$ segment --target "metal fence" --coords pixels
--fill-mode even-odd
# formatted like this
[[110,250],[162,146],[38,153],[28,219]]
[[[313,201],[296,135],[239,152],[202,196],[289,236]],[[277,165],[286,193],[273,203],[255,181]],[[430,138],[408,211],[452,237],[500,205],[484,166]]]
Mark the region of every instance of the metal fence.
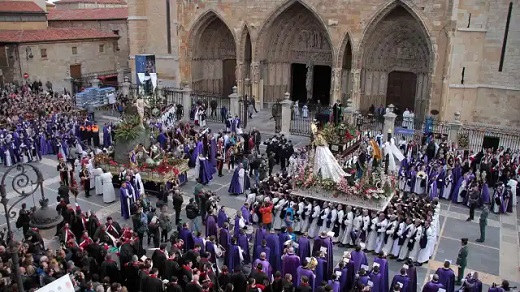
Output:
[[226,117],[229,112],[230,104],[230,98],[219,94],[202,92],[198,92],[192,91],[191,96],[191,105],[203,105],[207,108],[206,113],[206,118],[208,121],[219,122],[224,122]]
[[166,87],[162,89],[162,93],[165,98],[166,103],[167,105],[176,104],[183,104],[183,95],[184,93],[182,89],[180,88],[168,87]]
[[485,148],[494,148],[495,150],[501,147],[508,149],[516,150],[520,149],[520,134],[516,129],[508,128],[503,128],[486,125],[470,124],[464,124],[458,132],[456,139],[459,145],[462,139],[466,140],[467,144],[464,148],[471,151],[477,152]]

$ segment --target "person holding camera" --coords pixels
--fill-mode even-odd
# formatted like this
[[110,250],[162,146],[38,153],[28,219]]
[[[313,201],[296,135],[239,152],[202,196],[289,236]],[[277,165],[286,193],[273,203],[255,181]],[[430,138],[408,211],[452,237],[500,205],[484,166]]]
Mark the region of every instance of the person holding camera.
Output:
[[201,223],[200,210],[194,198],[191,198],[189,203],[186,207],[186,214],[187,218],[191,220],[193,225],[194,231],[199,232],[203,231],[202,230],[200,224]]

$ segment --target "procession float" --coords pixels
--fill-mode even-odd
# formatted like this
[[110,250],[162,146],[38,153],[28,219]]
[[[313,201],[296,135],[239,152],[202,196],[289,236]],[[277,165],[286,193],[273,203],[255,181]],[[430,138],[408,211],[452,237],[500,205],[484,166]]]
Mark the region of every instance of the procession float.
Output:
[[134,105],[127,110],[123,118],[116,127],[114,139],[115,139],[115,145],[112,153],[104,153],[96,155],[95,159],[96,165],[109,171],[114,175],[114,181],[116,185],[120,184],[121,178],[119,177],[121,170],[128,169],[138,170],[143,181],[146,190],[152,192],[160,190],[160,186],[169,183],[175,183],[179,185],[185,184],[187,180],[187,172],[189,169],[187,160],[177,157],[170,153],[165,153],[157,144],[153,144],[151,138],[154,134],[154,130],[144,122],[145,107],[149,106],[145,100],[138,98]]
[[393,173],[386,174],[382,158],[381,150],[375,141],[363,136],[350,125],[344,123],[336,125],[328,124],[319,130],[317,125],[312,125],[313,140],[305,162],[300,164],[293,175],[293,187],[296,195],[368,209],[381,211],[385,209],[393,197],[396,187],[396,179]]

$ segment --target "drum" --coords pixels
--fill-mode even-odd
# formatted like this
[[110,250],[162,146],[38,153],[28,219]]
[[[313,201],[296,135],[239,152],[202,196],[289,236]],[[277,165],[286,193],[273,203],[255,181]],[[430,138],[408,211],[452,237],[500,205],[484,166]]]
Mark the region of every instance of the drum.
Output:
[[254,227],[250,225],[247,226],[243,229],[245,229],[245,233],[248,235],[253,235],[254,233]]

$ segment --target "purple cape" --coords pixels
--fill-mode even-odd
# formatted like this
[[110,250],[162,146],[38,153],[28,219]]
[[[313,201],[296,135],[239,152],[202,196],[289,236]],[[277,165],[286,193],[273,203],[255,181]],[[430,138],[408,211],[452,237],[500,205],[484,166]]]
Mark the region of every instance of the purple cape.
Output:
[[233,194],[239,194],[243,193],[244,189],[243,191],[242,189],[239,182],[240,177],[239,176],[239,172],[240,168],[237,167],[234,171],[230,184],[230,185],[228,189],[228,193]]
[[378,263],[379,265],[379,272],[382,276],[383,277],[382,284],[382,289],[385,291],[389,291],[389,280],[388,267],[388,263],[387,259],[378,257],[377,257],[375,258],[374,259],[374,263]]
[[316,276],[316,282],[319,286],[320,285],[322,281],[327,281],[329,277],[329,275],[327,275],[327,272],[329,264],[328,264],[326,259],[322,258],[319,258],[317,259],[318,263],[315,270]]
[[407,292],[409,287],[410,281],[409,277],[407,275],[401,276],[403,275],[395,275],[393,278],[393,279],[391,284],[392,290],[394,286],[399,283],[402,284],[402,287],[400,291],[405,292]]
[[341,275],[338,280],[339,280],[340,286],[340,291],[347,291],[348,281],[348,269],[346,266],[341,269],[339,267],[334,269],[334,273],[339,272],[341,272]]
[[416,267],[414,266],[410,266],[407,272],[408,276],[410,280],[408,287],[408,291],[406,292],[417,292],[417,276]]
[[300,258],[302,266],[305,259],[306,258],[311,256],[310,249],[310,241],[308,237],[302,236],[300,238],[299,236],[298,243],[299,247],[298,248],[298,254]]
[[189,250],[193,249],[194,245],[194,241],[192,232],[188,229],[183,227],[179,233],[179,237],[184,241],[184,244],[183,249],[185,253],[188,249]]
[[355,250],[351,252],[351,259],[354,263],[354,272],[357,274],[360,269],[362,265],[368,265],[368,263],[366,255],[363,251],[357,251]]
[[271,280],[272,274],[272,269],[270,264],[267,260],[257,259],[253,262],[252,269],[256,269],[259,263],[260,264],[262,265],[262,270]]
[[229,247],[229,251],[227,254],[226,259],[226,263],[225,263],[230,271],[234,271],[235,267],[239,265],[240,265],[240,260],[239,249],[238,245],[234,244]]
[[210,254],[209,262],[216,263],[215,249],[215,245],[214,243],[210,241],[206,241],[206,247],[205,245],[206,252],[209,252]]
[[239,234],[238,239],[238,244],[242,249],[243,253],[244,263],[247,264],[251,263],[251,257],[249,245],[247,235],[245,234]]
[[121,188],[120,189],[120,193],[121,211],[121,217],[123,217],[125,219],[129,219],[131,214],[130,213],[130,207],[127,198],[128,195],[127,190],[127,189],[123,187]]
[[430,281],[424,285],[422,291],[423,292],[436,292],[440,289],[438,288],[443,288],[443,286],[441,283],[437,282]]
[[270,249],[270,253],[269,262],[270,262],[272,267],[277,271],[281,269],[281,254],[278,241],[278,235],[274,233],[270,233],[266,235],[266,239],[267,245]]
[[370,291],[373,292],[386,292],[389,290],[384,290],[384,282],[383,284],[384,279],[383,275],[380,273],[379,272],[377,273],[372,272],[369,276],[370,280],[372,281],[372,285],[373,285]]
[[450,268],[446,269],[441,267],[437,269],[435,273],[439,276],[439,283],[441,283],[444,287],[445,290],[446,288],[446,292],[454,292],[455,288],[455,275],[454,271]]
[[213,169],[209,164],[206,158],[199,158],[199,179],[201,184],[206,185],[213,179],[212,175],[213,173],[212,169]]
[[336,280],[336,281],[329,280],[327,284],[332,288],[331,292],[340,292],[341,287],[340,282]]
[[227,252],[230,245],[230,237],[229,232],[227,229],[223,228],[221,228],[219,234],[218,242]]
[[304,275],[305,276],[308,278],[309,282],[308,282],[312,292],[314,290],[316,282],[316,277],[313,271],[305,268],[301,266],[297,268],[297,274],[296,279],[298,283],[301,283],[301,279]]
[[201,237],[194,237],[194,245],[199,245],[201,248],[200,254],[203,254],[205,251],[204,239]]
[[214,167],[218,166],[217,165],[216,156],[217,150],[216,143],[216,139],[214,138],[212,138],[210,144],[210,154],[209,158],[210,164]]
[[210,236],[212,235],[216,237],[217,237],[218,229],[216,222],[217,220],[215,215],[208,215],[206,219],[206,236]]
[[220,209],[218,213],[217,222],[219,228],[221,228],[225,225],[223,224],[228,221],[228,219],[227,215],[223,209]]
[[[253,250],[253,255],[255,259],[259,257],[258,247],[260,247],[262,243],[262,240],[264,240],[266,235],[266,229],[262,227],[257,229],[256,228],[255,235]],[[269,258],[268,256],[265,258]]]
[[291,274],[293,279],[293,283],[295,286],[299,283],[297,281],[296,283],[297,275],[297,269],[300,265],[300,259],[297,255],[293,254],[286,254],[282,260],[282,275]]

